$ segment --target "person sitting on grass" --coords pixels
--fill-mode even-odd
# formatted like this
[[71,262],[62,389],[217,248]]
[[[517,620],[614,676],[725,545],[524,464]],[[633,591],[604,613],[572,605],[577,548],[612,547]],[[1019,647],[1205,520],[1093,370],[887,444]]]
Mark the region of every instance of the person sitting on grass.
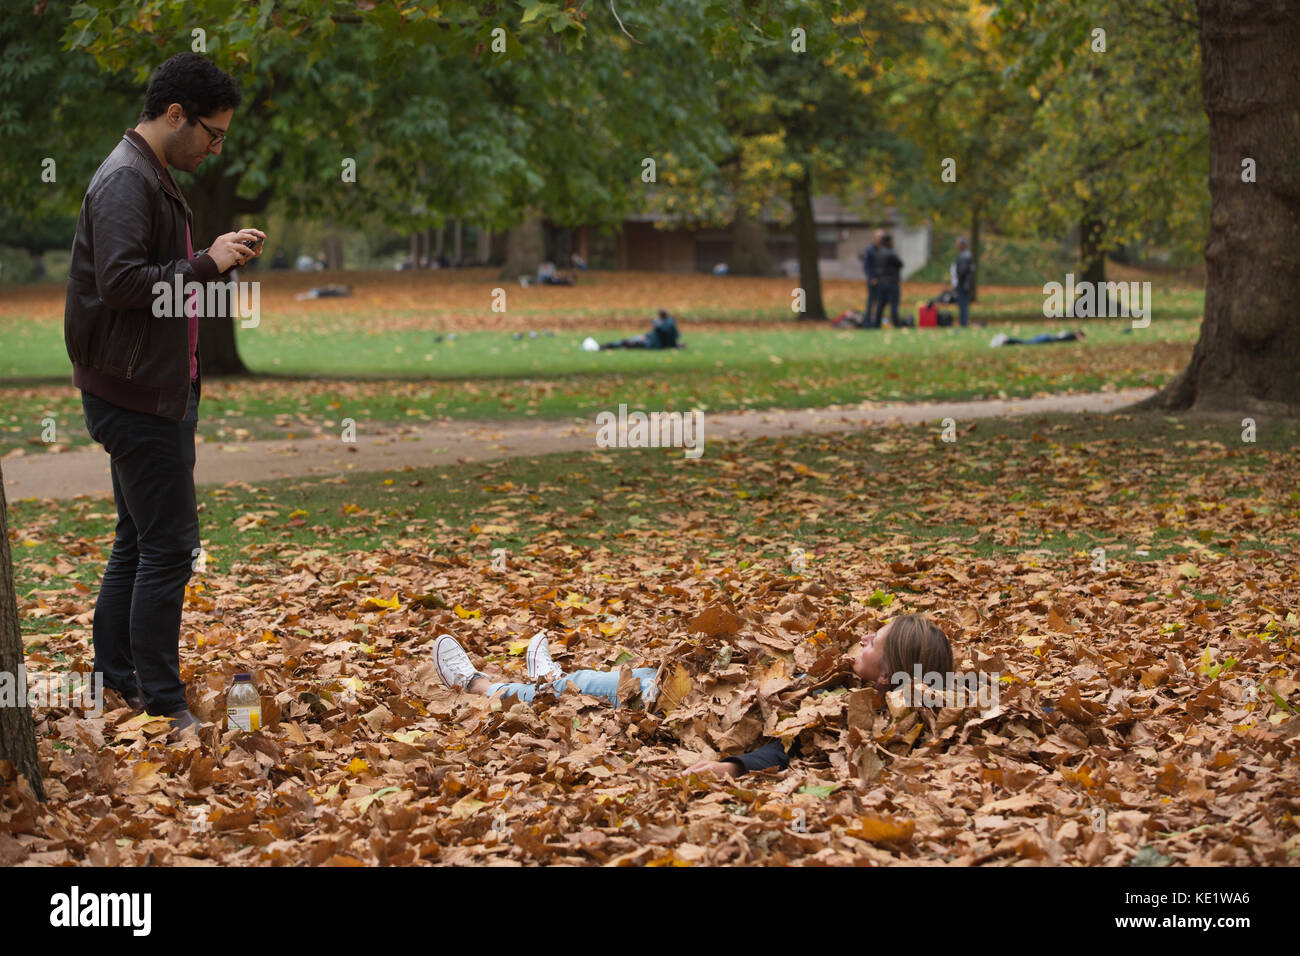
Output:
[[1009,345],[1025,345],[1048,344],[1071,341],[1083,341],[1086,337],[1084,330],[1074,330],[1051,333],[1043,333],[1024,339],[1008,336],[1004,333],[998,333],[990,343],[990,347],[999,347]]
[[661,308],[650,332],[645,334],[599,345],[600,349],[634,348],[655,349],[684,348],[675,320],[666,310]]
[[[449,634],[440,635],[434,644],[434,661],[439,678],[448,688],[491,697],[496,696],[531,703],[540,686],[549,685],[558,695],[571,684],[577,692],[606,699],[618,708],[619,671],[580,670],[566,674],[553,662],[545,631],[540,631],[531,639],[526,652],[526,668],[529,684],[493,680],[475,669],[463,647]],[[950,674],[953,666],[952,646],[945,632],[924,614],[900,615],[881,628],[862,636],[852,667],[854,674],[864,683],[888,691],[897,674],[911,676],[917,664],[923,673]],[[777,738],[748,753],[693,764],[686,772],[734,776],[775,767],[784,770],[793,756],[799,756],[797,740],[789,752]],[[656,668],[636,668],[631,673],[640,682],[642,703],[650,710],[657,697]]]
[[538,267],[536,280],[539,285],[558,285],[569,286],[575,284],[576,278],[558,273],[554,262],[544,261]]

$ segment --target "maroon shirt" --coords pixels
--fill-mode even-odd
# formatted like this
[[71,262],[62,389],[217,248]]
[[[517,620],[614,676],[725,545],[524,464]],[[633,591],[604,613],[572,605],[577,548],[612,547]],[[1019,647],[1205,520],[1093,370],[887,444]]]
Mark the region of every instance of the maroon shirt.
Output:
[[[188,324],[188,337],[190,356],[191,381],[196,380],[198,371],[197,351],[198,341],[198,296],[195,292],[186,300],[186,313]],[[166,165],[160,161],[150,145],[136,129],[127,129],[124,134],[137,143],[145,154],[176,190],[178,195],[184,196]],[[188,220],[189,211],[187,206],[187,257],[192,265],[205,258],[209,260],[214,272],[216,268],[209,255],[205,252],[198,256],[194,254]]]

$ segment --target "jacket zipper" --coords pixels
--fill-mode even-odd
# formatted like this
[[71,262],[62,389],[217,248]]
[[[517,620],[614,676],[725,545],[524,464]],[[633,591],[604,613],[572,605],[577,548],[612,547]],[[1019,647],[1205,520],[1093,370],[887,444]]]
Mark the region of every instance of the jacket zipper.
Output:
[[135,368],[136,362],[139,356],[148,327],[147,321],[141,331],[128,363],[126,371],[126,379],[131,381]]

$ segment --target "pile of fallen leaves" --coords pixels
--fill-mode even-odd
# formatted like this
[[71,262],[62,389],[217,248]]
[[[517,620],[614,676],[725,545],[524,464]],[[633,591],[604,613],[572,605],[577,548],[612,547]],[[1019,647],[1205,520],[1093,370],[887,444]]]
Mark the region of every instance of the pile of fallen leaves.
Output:
[[[9,767],[0,767],[0,864],[385,864],[502,862],[596,864],[898,863],[1285,864],[1300,852],[1296,777],[1300,730],[1298,562],[1255,563],[1248,555],[1208,559],[1196,573],[1234,600],[1203,600],[1174,561],[1116,562],[1100,573],[1086,559],[876,557],[802,576],[725,555],[704,564],[542,544],[513,558],[507,570],[419,549],[338,554],[270,544],[251,549],[225,572],[198,577],[187,595],[181,664],[203,732],[168,744],[166,723],[119,707],[94,718],[59,709],[36,712],[47,803],[37,803]],[[929,612],[953,638],[957,668],[996,675],[1000,698],[991,706],[917,707],[859,684],[843,657],[860,635],[897,613]],[[544,627],[562,668],[622,669],[619,707],[576,693],[542,692],[531,706],[450,691],[439,683],[430,657],[435,637],[453,633],[490,676],[523,680],[526,641]],[[61,654],[83,671],[90,665],[88,591],[25,599],[22,612],[58,617],[70,630],[27,655],[30,671],[52,666]],[[723,779],[684,773],[696,761],[744,751],[774,735],[801,748],[788,770]],[[250,735],[223,729],[224,695],[236,671],[254,672],[263,696],[263,729]],[[661,697],[644,709],[630,667],[659,667]]]

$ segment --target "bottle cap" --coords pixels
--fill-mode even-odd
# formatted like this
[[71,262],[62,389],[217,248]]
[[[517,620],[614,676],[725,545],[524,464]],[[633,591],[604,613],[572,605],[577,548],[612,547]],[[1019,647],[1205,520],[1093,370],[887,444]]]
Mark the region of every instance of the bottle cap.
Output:
[[251,673],[237,673],[233,676],[235,681],[252,681]]

